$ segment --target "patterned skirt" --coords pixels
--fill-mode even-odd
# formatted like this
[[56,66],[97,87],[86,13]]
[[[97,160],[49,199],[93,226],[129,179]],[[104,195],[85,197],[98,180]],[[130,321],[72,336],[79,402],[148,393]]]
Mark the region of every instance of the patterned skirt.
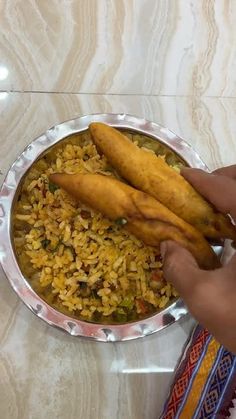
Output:
[[162,414],[160,419],[217,419],[229,417],[229,410],[233,405],[232,401],[236,396],[236,356],[231,353],[224,348],[211,336],[207,330],[197,326],[194,330],[186,346],[176,371],[172,386]]

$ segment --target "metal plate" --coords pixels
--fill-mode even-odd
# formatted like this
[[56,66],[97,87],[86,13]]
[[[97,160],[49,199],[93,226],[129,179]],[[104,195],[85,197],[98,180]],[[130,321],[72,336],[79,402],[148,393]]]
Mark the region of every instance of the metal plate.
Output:
[[[152,316],[136,322],[117,325],[105,325],[92,323],[75,319],[58,311],[50,306],[36,294],[21,272],[14,253],[11,236],[12,209],[17,190],[24,175],[38,157],[50,147],[69,135],[86,130],[91,122],[97,121],[106,123],[115,127],[127,129],[149,136],[168,146],[186,161],[190,166],[208,170],[199,156],[185,141],[169,130],[157,124],[138,117],[124,114],[94,114],[80,117],[63,123],[53,127],[32,142],[17,159],[8,172],[0,192],[0,261],[7,277],[14,290],[31,311],[49,324],[65,331],[74,336],[81,336],[100,341],[125,341],[151,334],[178,320],[187,313],[187,309],[180,298],[163,310]],[[222,248],[217,247],[216,251],[221,254]]]

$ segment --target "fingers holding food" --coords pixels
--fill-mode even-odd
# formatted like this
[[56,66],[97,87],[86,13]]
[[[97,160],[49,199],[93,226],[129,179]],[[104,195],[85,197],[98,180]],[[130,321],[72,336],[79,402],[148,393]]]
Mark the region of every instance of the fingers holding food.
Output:
[[215,239],[226,238],[236,239],[236,230],[228,217],[215,210],[213,206],[206,201],[193,187],[186,179],[169,166],[163,159],[150,152],[141,149],[131,142],[127,137],[117,130],[103,123],[92,123],[89,127],[94,144],[99,148],[122,177],[129,181],[134,187],[147,193],[159,201],[170,210],[184,220],[198,229],[206,237]]

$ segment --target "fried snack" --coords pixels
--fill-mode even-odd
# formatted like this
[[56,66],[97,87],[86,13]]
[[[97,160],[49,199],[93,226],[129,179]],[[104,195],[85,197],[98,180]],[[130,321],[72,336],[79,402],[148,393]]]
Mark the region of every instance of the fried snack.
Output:
[[107,158],[111,164],[123,178],[129,181],[132,185],[154,197],[174,213],[184,220],[198,229],[204,236],[214,239],[230,238],[236,241],[236,229],[231,223],[228,217],[218,212],[199,194],[194,189],[185,179],[165,162],[162,158],[140,148],[134,144],[124,135],[115,129],[102,123],[92,123],[89,127],[94,143],[98,148]]
[[161,241],[166,240],[174,240],[187,249],[193,254],[201,268],[206,269],[212,269],[219,266],[219,262],[217,257],[206,240],[199,231],[178,217],[151,196],[108,176],[89,174],[54,174],[50,176],[50,181],[61,187],[79,201],[100,212],[112,220],[117,220],[120,224],[124,224],[125,228],[146,244],[155,247],[159,247]]

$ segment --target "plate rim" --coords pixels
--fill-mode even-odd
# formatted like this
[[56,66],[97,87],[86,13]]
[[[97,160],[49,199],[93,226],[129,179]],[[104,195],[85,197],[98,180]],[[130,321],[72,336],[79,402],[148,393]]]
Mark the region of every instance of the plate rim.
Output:
[[66,332],[73,336],[78,336],[104,342],[126,341],[146,336],[161,330],[179,320],[188,313],[188,309],[180,298],[161,311],[145,319],[123,324],[98,324],[76,319],[58,311],[41,298],[33,289],[22,274],[14,253],[11,234],[12,209],[17,190],[24,175],[34,162],[48,149],[62,140],[69,135],[85,131],[91,122],[102,122],[117,128],[129,129],[151,137],[167,146],[181,157],[192,167],[200,168],[207,171],[209,170],[197,152],[186,141],[169,129],[159,124],[140,117],[124,113],[95,113],[77,117],[53,126],[28,144],[9,169],[4,180],[0,190],[0,235],[2,239],[0,245],[0,261],[6,276],[12,287],[24,304],[36,315],[50,325]]

